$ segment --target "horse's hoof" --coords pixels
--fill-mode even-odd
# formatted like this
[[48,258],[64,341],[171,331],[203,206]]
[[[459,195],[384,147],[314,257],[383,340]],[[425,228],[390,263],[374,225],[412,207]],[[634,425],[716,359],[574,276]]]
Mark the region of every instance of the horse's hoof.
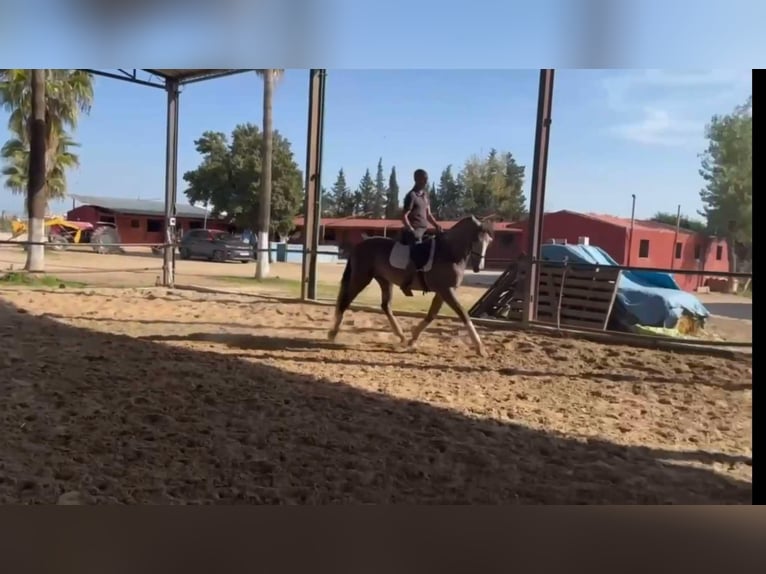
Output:
[[414,348],[417,342],[417,340],[413,338],[408,341],[407,342],[407,347],[412,348]]
[[482,346],[477,350],[477,354],[481,357],[484,358],[488,358],[489,354],[486,349]]
[[332,331],[329,331],[327,336],[329,341],[333,342],[336,338],[338,333],[337,331],[330,330]]

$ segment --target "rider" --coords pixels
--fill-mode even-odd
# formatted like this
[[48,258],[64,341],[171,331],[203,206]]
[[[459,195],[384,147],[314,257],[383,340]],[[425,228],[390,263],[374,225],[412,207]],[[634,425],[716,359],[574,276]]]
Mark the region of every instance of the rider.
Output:
[[[428,178],[427,171],[418,168],[414,173],[414,186],[406,195],[404,199],[402,220],[404,224],[401,239],[402,243],[411,246],[421,242],[428,227],[428,222],[433,225],[437,233],[441,233],[442,229],[431,212],[427,190]],[[418,270],[417,269],[407,277],[400,287],[407,297],[413,295],[410,288]]]

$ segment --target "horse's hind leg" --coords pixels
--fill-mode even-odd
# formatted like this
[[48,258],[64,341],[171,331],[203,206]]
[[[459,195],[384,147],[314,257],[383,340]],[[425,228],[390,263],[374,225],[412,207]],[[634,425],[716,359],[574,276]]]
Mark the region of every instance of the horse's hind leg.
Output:
[[344,315],[356,297],[368,286],[372,279],[372,276],[368,275],[359,276],[358,274],[352,272],[348,279],[343,281],[336,306],[334,324],[328,335],[329,341],[334,341],[341,327]]
[[391,327],[394,333],[400,340],[403,344],[405,342],[406,338],[397,320],[392,311],[391,300],[392,302],[392,283],[385,279],[376,276],[376,280],[380,286],[381,290],[381,307],[388,320]]
[[414,346],[421,335],[426,329],[436,318],[444,302],[442,297],[438,293],[435,294],[426,316],[415,328],[413,331],[412,336],[409,342],[409,346]]
[[468,314],[464,309],[457,298],[456,292],[454,288],[450,288],[440,293],[446,304],[456,313],[468,330],[477,352],[480,356],[484,357],[488,356],[486,350]]

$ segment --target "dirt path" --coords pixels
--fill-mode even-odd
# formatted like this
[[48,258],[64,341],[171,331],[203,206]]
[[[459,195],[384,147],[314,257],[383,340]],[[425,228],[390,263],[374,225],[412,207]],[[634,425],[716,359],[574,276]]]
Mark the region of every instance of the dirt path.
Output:
[[163,290],[1,291],[0,328],[5,343],[0,352],[0,433],[0,502],[55,502],[61,495],[84,502],[229,503],[424,502],[433,503],[750,503],[751,491],[751,360],[745,356],[728,359],[653,351],[524,333],[482,333],[492,356],[486,361],[475,357],[453,323],[444,321],[426,333],[417,351],[394,347],[385,319],[378,313],[354,312],[336,345],[325,342],[330,309],[232,295],[222,296]]

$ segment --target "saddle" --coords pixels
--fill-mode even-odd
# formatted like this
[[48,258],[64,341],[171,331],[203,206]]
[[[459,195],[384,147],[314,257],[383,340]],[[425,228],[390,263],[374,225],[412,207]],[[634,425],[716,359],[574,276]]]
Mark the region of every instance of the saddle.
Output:
[[[427,233],[419,243],[408,245],[398,240],[391,252],[390,265],[395,268],[402,270],[407,270],[412,265],[424,289],[424,293],[428,291],[425,279],[425,273],[429,271],[433,263],[436,249],[436,237]],[[408,296],[412,296],[410,288],[406,286],[402,286],[403,292]]]
[[390,259],[390,263],[392,267],[403,270],[407,269],[411,262],[417,271],[429,270],[425,267],[430,267],[435,249],[435,237],[432,235],[424,235],[422,242],[409,245],[398,240],[393,248]]

